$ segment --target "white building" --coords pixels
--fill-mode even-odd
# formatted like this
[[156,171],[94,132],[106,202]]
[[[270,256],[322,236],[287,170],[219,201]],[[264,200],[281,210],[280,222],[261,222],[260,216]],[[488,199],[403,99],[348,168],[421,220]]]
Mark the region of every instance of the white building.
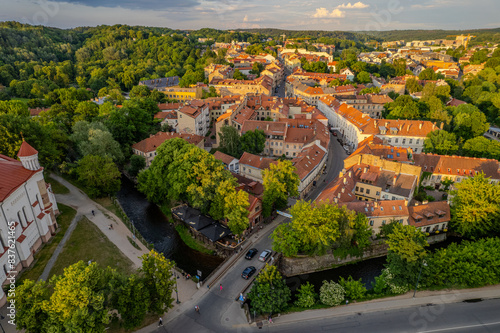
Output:
[[[7,279],[16,275],[24,268],[29,266],[33,260],[33,255],[43,243],[47,242],[55,233],[57,226],[55,215],[59,213],[55,197],[49,184],[44,183],[43,170],[38,161],[38,152],[27,143],[23,142],[18,153],[19,161],[0,154],[0,244],[2,249],[0,256],[0,280],[3,285],[11,283]],[[4,291],[0,289],[0,305],[5,304],[7,299]],[[12,266],[10,260],[15,260]]]

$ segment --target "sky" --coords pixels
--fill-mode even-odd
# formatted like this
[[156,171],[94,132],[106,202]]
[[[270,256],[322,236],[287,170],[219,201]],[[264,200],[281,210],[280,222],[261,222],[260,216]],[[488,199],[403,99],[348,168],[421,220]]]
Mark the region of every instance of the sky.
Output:
[[372,30],[429,29],[454,29],[495,28],[500,27],[500,0],[367,0],[350,2],[334,0],[119,0],[0,0],[0,21],[16,21],[29,24],[65,28],[88,26],[121,24],[164,27],[176,29],[198,29],[206,27],[221,29],[278,28],[292,30],[338,30],[349,31]]

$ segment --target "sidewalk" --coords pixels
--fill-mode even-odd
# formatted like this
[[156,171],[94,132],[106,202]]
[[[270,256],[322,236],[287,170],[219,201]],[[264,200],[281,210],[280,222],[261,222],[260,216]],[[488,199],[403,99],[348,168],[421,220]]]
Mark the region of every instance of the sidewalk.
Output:
[[273,323],[271,324],[266,320],[262,320],[264,325],[273,325],[288,324],[296,322],[301,322],[309,320],[315,320],[333,317],[338,317],[363,313],[400,309],[431,304],[445,304],[456,303],[471,299],[489,299],[500,298],[500,285],[494,285],[481,288],[471,289],[452,290],[430,291],[418,291],[413,299],[413,290],[403,295],[396,296],[385,299],[379,299],[358,303],[349,303],[349,305],[343,305],[326,309],[316,310],[310,310],[273,317]]

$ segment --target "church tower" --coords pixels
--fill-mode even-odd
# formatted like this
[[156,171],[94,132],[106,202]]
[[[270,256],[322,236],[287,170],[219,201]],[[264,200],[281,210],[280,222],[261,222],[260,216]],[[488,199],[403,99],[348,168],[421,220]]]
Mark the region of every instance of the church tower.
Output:
[[38,170],[41,168],[38,160],[38,151],[35,149],[25,141],[23,141],[19,151],[17,155],[19,158],[24,168],[34,171]]

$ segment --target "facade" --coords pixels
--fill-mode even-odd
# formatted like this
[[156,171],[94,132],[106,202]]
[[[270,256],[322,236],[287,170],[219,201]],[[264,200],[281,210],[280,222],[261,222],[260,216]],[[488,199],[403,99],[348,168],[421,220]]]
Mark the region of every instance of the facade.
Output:
[[224,79],[213,79],[210,85],[214,87],[221,96],[234,95],[259,94],[263,94],[271,97],[273,90],[273,79],[266,75],[260,77],[253,80],[246,80]]
[[194,145],[200,148],[200,149],[204,149],[204,137],[198,135],[182,133],[164,132],[157,132],[159,133],[150,136],[150,137],[132,145],[132,152],[137,155],[145,157],[146,163],[146,167],[149,167],[157,154],[156,150],[162,143],[170,139],[175,138],[181,138],[185,140],[189,143]]
[[205,136],[208,131],[210,127],[210,114],[208,105],[202,100],[195,100],[185,104],[184,106],[177,110],[178,132],[183,133],[194,134],[202,136]]
[[373,119],[377,119],[381,118],[382,113],[384,109],[384,105],[394,101],[386,95],[378,94],[367,94],[365,95],[352,95],[354,96],[337,95],[336,97],[341,103],[344,102],[349,105],[364,113],[369,115]]
[[278,162],[273,159],[251,154],[246,152],[245,151],[239,161],[240,167],[240,175],[247,178],[251,179],[260,183],[263,183],[262,171],[269,168],[270,164]]
[[160,120],[162,125],[167,124],[175,131],[177,131],[178,125],[177,117],[177,113],[176,110],[170,110],[172,111],[159,112],[155,114],[154,119],[156,119]]
[[160,91],[165,94],[167,98],[177,100],[183,102],[202,98],[202,87],[200,86],[193,87],[187,88],[183,88],[175,86],[176,87],[168,87]]
[[395,200],[391,201],[383,201],[361,202],[358,201],[341,204],[347,208],[366,215],[374,234],[380,233],[380,229],[383,225],[391,223],[392,221],[396,221],[404,225],[409,225],[409,211],[410,207],[407,207],[408,202],[404,200]]
[[[43,170],[38,161],[38,152],[24,140],[18,153],[19,161],[0,154],[0,179],[2,179],[0,189],[0,242],[2,249],[0,256],[0,265],[4,268],[0,270],[0,279],[2,285],[11,284],[9,278],[16,276],[18,272],[32,263],[34,253],[55,234],[58,227],[55,216],[59,213],[56,200],[49,184],[45,183],[43,175]],[[7,300],[3,288],[0,292],[0,305],[5,304]],[[16,250],[8,252],[9,248]],[[12,267],[11,260],[15,260]]]

